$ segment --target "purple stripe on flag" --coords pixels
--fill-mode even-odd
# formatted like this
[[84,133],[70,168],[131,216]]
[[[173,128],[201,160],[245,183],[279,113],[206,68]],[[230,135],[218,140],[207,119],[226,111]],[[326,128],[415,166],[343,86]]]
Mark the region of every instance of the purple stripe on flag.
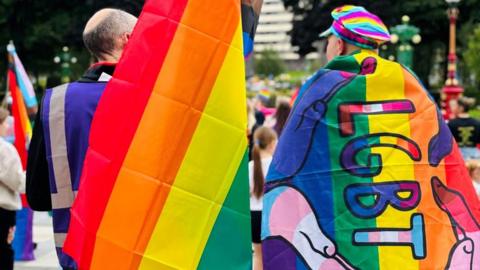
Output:
[[[51,158],[52,154],[51,150],[50,135],[50,126],[49,122],[50,106],[51,97],[52,93],[52,89],[47,89],[42,103],[41,110],[41,119],[43,127],[44,138],[46,149],[46,153],[47,159]],[[50,192],[57,192],[55,183],[55,179],[53,169],[52,163],[50,161],[48,164],[49,176]]]

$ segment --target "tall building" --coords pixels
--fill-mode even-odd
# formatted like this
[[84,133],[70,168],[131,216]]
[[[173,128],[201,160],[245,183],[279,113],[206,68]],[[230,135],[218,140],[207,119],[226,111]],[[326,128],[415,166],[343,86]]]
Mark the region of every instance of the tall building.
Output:
[[[288,62],[294,62],[300,59],[299,55],[295,53],[295,49],[291,44],[291,39],[288,33],[292,28],[293,13],[285,9],[282,0],[264,0],[264,2],[255,38],[255,45],[254,49],[257,54],[266,49],[271,49],[277,51],[282,59]],[[318,53],[312,53],[307,55],[307,59],[318,59]]]

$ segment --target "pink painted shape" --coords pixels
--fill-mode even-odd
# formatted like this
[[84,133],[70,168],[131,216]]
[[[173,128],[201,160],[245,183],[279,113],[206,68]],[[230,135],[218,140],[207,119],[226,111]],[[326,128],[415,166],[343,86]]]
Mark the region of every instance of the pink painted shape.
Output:
[[402,231],[398,232],[398,241],[401,243],[410,243],[412,242],[411,233],[410,231]]
[[326,259],[320,266],[318,270],[345,270],[345,267],[344,267],[338,262],[334,259]]
[[379,243],[381,240],[381,233],[379,232],[369,232],[368,234],[369,238],[369,242],[372,243]]
[[340,71],[341,76],[345,78],[349,78],[353,76],[355,74],[348,72],[344,71]]
[[[474,232],[468,232],[464,235],[459,233],[459,238],[465,243],[461,243],[456,249],[457,250],[452,257],[452,262],[454,261],[462,263],[463,262],[472,260],[473,269],[480,269],[480,231]],[[467,239],[469,239],[473,245],[471,245]],[[453,267],[452,269],[458,269]],[[454,263],[450,265],[455,265]]]
[[464,270],[479,269],[480,265],[475,266],[475,262],[471,267],[470,263],[472,260],[472,256],[474,256],[474,244],[472,240],[467,238],[458,243],[458,244],[453,251],[451,258],[449,262],[449,270]]
[[404,101],[398,101],[394,102],[391,102],[383,104],[383,107],[384,111],[398,111],[413,110],[412,105],[410,102]]
[[355,113],[359,113],[363,112],[363,105],[356,104],[352,104],[350,105],[342,105],[348,107],[347,113],[348,111],[350,114]]
[[293,237],[298,225],[303,218],[312,212],[312,209],[301,193],[292,188],[288,188],[281,194],[277,198],[273,204],[271,209],[269,222],[270,230],[270,234],[273,236],[281,236],[290,242],[293,242]]

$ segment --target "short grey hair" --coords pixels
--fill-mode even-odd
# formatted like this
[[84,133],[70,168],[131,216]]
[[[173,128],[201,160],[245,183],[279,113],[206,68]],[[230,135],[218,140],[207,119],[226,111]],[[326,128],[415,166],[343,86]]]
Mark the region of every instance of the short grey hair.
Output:
[[115,39],[125,33],[131,33],[137,21],[136,17],[124,11],[117,9],[107,8],[109,9],[103,9],[96,13],[107,12],[106,16],[101,20],[91,29],[85,29],[83,33],[83,40],[86,47],[93,56],[98,59],[103,55],[112,53],[115,49]]

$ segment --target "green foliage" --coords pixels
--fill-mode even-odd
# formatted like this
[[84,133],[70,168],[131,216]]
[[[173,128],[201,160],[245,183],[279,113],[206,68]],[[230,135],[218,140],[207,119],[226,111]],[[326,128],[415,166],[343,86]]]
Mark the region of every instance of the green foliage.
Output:
[[[53,63],[53,58],[61,52],[63,46],[70,46],[72,56],[77,57],[78,63],[72,65],[72,79],[78,78],[90,64],[90,57],[84,48],[82,38],[82,32],[85,24],[90,16],[99,9],[106,7],[116,7],[138,15],[144,2],[144,0],[44,0],[0,0],[0,55],[4,55],[5,61],[0,61],[0,74],[6,74],[7,63],[6,58],[6,46],[10,39],[14,41],[18,53],[27,71],[38,79],[39,75],[47,75],[49,79],[48,87],[53,86],[51,82],[55,83],[60,71],[60,65]],[[5,77],[0,75],[0,89],[5,89]]]
[[466,66],[469,72],[468,74],[465,74],[465,80],[467,88],[467,95],[474,96],[478,99],[480,97],[479,93],[480,93],[480,47],[480,25],[476,25],[470,33],[467,42],[467,48],[463,54]]
[[469,112],[470,116],[476,119],[480,119],[480,110],[476,108],[477,109],[470,110]]
[[269,49],[263,51],[256,57],[254,62],[255,66],[255,72],[260,75],[265,77],[270,76],[277,76],[284,72],[286,68],[285,64],[276,51]]
[[[317,49],[312,45],[318,38],[319,33],[327,28],[331,25],[332,19],[329,13],[336,7],[347,4],[353,4],[363,6],[380,17],[387,26],[393,26],[401,23],[401,17],[404,15],[409,15],[411,19],[410,24],[420,28],[422,39],[423,40],[420,44],[415,46],[414,62],[413,69],[429,88],[428,77],[433,66],[434,62],[434,54],[435,49],[443,49],[446,53],[446,49],[448,42],[448,20],[446,14],[447,4],[442,0],[411,0],[407,1],[389,0],[309,0],[283,0],[285,6],[296,14],[293,24],[293,29],[291,33],[293,45],[298,47],[299,54],[304,55]],[[459,28],[472,22],[480,22],[480,0],[462,0],[459,5],[460,13],[459,22],[460,26]],[[462,48],[465,39],[458,35],[458,42],[459,48]],[[446,69],[445,61],[441,68]]]

